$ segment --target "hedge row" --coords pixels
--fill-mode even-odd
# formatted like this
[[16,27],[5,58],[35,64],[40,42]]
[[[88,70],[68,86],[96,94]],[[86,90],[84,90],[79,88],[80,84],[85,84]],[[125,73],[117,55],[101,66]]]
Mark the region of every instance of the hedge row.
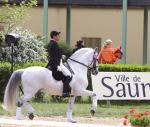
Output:
[[[115,71],[116,72],[150,72],[150,65],[130,65],[120,64],[112,65],[106,64],[103,64],[99,65],[99,71],[111,72]],[[10,63],[6,63],[0,62],[0,101],[2,101],[4,93],[4,90],[9,78],[11,74],[10,71],[11,65]],[[31,66],[41,66],[45,67],[47,63],[37,62],[31,62],[33,63],[20,64],[15,66],[15,70],[28,67]],[[89,83],[90,85],[92,84],[90,83]]]
[[100,64],[99,67],[99,71],[104,72],[150,72],[150,65],[141,65],[129,64],[131,65],[127,64],[112,64],[114,65],[106,64]]
[[10,70],[11,65],[8,63],[0,63],[0,100],[4,99],[3,98],[5,87],[10,76],[11,75]]
[[[11,64],[9,63],[0,62],[0,101],[4,100],[3,99],[3,97],[5,89],[6,86],[9,78],[10,78],[11,74]],[[15,65],[15,70],[23,68],[26,68],[32,66],[44,66],[42,67],[46,66],[46,63],[39,62],[35,62],[33,63],[29,63],[23,64]]]

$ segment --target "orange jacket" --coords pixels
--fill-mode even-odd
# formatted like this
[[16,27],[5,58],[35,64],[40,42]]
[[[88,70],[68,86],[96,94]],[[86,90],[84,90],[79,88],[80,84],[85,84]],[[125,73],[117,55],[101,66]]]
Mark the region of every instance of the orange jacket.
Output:
[[116,58],[114,54],[115,48],[109,47],[105,47],[101,49],[98,56],[99,63],[108,64],[114,64],[116,62]]

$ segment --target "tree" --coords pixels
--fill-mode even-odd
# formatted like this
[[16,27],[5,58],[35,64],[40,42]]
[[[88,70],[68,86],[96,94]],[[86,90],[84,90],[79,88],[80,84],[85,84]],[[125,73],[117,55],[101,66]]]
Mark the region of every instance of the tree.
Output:
[[29,18],[28,10],[32,8],[32,7],[37,5],[37,0],[21,0],[23,1],[18,4],[15,3],[11,4],[8,3],[8,0],[3,0],[3,5],[0,9],[0,23],[6,24],[5,25],[6,31],[10,31],[13,27],[14,28],[15,25],[19,23],[18,22],[24,21],[28,16]]
[[[25,63],[29,61],[38,61],[47,62],[47,53],[45,48],[44,47],[44,42],[43,44],[44,38],[45,37],[41,37],[37,35],[29,30],[22,30],[22,29],[18,27],[19,28],[14,28],[11,32],[11,33],[18,34],[20,38],[20,39],[17,46],[14,47],[14,57],[15,63]],[[11,52],[11,47],[5,46],[0,48],[0,61],[11,62],[11,56],[12,50]],[[4,34],[5,33],[1,34],[4,35]]]

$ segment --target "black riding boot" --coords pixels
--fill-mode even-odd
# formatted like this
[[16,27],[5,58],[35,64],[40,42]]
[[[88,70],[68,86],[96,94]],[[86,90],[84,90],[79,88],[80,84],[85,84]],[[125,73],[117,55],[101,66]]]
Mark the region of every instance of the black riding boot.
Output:
[[63,82],[64,86],[63,84],[63,95],[61,96],[65,97],[69,97],[71,93],[71,88],[69,84],[72,78],[70,76],[66,76],[64,81]]

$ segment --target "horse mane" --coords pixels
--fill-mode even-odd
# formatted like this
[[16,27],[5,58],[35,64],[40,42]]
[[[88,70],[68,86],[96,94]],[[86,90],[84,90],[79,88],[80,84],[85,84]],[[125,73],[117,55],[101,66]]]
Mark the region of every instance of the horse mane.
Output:
[[82,55],[82,54],[86,54],[88,52],[92,52],[94,50],[91,48],[82,48],[76,51],[76,52],[71,55],[72,60],[73,59],[78,57]]

